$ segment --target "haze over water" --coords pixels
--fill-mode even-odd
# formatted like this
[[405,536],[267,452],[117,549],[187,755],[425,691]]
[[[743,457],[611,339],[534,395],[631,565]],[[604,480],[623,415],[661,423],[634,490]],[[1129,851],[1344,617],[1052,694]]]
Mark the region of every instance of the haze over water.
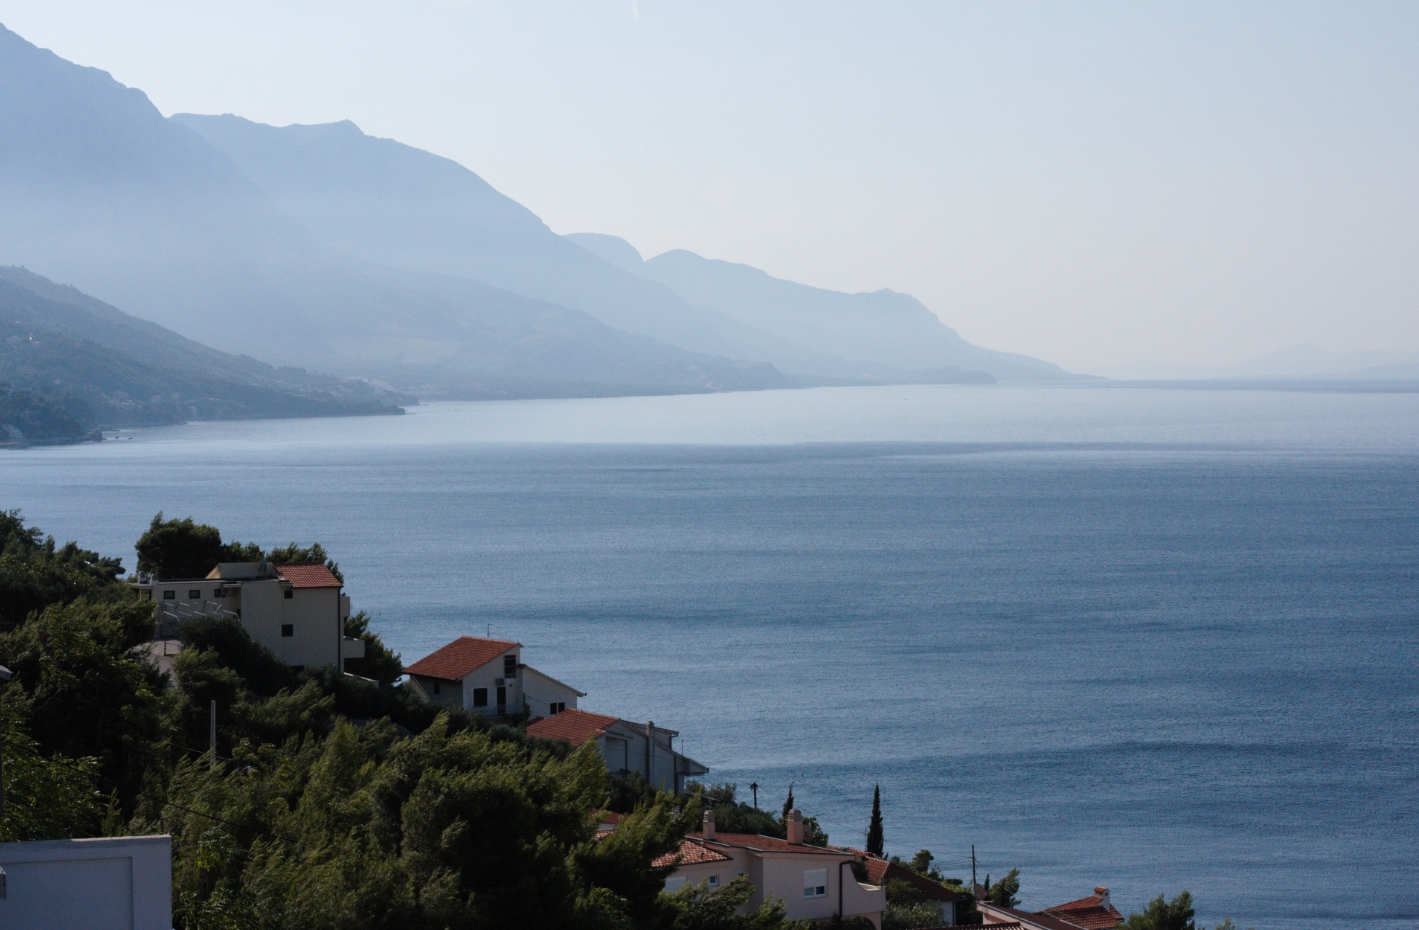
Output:
[[1124,913],[1161,892],[1193,891],[1206,926],[1228,916],[1253,927],[1419,927],[1414,851],[1419,848],[1419,395],[952,386],[833,389],[671,397],[430,405],[399,418],[211,423],[137,431],[121,443],[0,452],[4,507],[22,507],[29,523],[134,563],[131,545],[156,510],[218,524],[227,539],[323,541],[339,559],[355,603],[408,662],[461,633],[519,639],[531,664],[588,692],[583,707],[681,729],[686,753],[777,809],[788,786],[838,843],[861,843],[874,782],[882,785],[889,852],[932,848],[948,874],[968,877],[971,844],[992,876],[1020,866],[1025,908],[1062,902],[1107,884]]

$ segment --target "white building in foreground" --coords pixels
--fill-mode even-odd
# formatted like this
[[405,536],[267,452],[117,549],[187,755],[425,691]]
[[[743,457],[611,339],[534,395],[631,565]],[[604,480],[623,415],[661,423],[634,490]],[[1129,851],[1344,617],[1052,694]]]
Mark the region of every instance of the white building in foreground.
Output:
[[39,930],[172,930],[171,836],[149,836],[0,843],[0,867],[5,873],[4,895],[0,897],[0,928]]

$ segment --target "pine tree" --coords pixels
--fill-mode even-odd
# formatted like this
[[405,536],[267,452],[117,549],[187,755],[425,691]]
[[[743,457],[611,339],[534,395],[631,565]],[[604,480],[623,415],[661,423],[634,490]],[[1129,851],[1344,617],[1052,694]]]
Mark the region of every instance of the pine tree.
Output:
[[880,802],[880,786],[875,784],[871,818],[866,840],[866,849],[869,854],[880,857],[884,855],[884,844],[883,823]]

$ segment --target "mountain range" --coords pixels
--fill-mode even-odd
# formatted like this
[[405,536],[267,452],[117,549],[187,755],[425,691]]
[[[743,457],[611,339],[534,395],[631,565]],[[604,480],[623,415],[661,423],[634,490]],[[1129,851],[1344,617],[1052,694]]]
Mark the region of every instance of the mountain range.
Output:
[[71,441],[99,429],[179,423],[193,418],[220,419],[398,414],[418,399],[375,387],[364,381],[274,367],[251,358],[224,353],[122,312],[87,295],[20,268],[0,267],[0,442]]
[[972,347],[912,297],[898,293],[840,294],[776,279],[754,269],[675,251],[644,262],[617,259],[609,237],[559,236],[524,208],[457,163],[391,140],[369,137],[351,123],[276,128],[232,116],[161,115],[144,94],[95,69],[76,66],[0,27],[0,264],[20,265],[207,345],[281,365],[373,379],[430,397],[509,397],[723,390],[892,381],[1049,380],[1071,377],[1047,362]]

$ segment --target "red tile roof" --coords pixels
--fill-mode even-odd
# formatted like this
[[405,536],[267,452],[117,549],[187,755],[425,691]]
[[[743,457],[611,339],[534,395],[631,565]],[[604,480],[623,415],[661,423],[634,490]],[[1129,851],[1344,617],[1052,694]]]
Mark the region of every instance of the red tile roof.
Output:
[[278,564],[272,564],[277,574],[289,582],[293,588],[317,588],[342,587],[342,583],[324,563]]
[[1123,915],[1111,905],[1103,906],[1103,898],[1097,894],[1059,905],[1046,908],[1041,912],[1060,918],[1087,930],[1107,930],[1118,926],[1123,920]]
[[520,643],[464,636],[454,641],[405,668],[406,673],[456,682],[473,671],[519,647]]
[[651,864],[653,868],[660,868],[681,865],[690,865],[726,861],[732,861],[731,857],[685,838],[681,843],[677,852],[663,855],[655,859]]
[[537,720],[526,727],[526,733],[531,736],[567,740],[572,746],[578,746],[603,734],[607,728],[620,718],[574,709],[568,709],[552,716]]
[[864,862],[869,879],[873,884],[882,885],[889,879],[901,880],[913,886],[925,900],[946,902],[964,900],[965,895],[952,891],[940,884],[905,867],[855,849],[849,849],[858,860]]
[[763,852],[785,852],[819,854],[841,857],[851,857],[851,853],[841,849],[820,847],[804,844],[790,844],[785,840],[760,835],[736,834],[716,832],[713,839],[706,840],[700,832],[688,834],[687,838],[696,842],[714,844]]
[[[1005,921],[1014,921],[1046,930],[1081,930],[1077,925],[1045,913],[1032,913],[1004,907],[977,900],[977,907],[985,916],[1000,919],[1003,913]],[[991,923],[986,926],[996,926]]]

